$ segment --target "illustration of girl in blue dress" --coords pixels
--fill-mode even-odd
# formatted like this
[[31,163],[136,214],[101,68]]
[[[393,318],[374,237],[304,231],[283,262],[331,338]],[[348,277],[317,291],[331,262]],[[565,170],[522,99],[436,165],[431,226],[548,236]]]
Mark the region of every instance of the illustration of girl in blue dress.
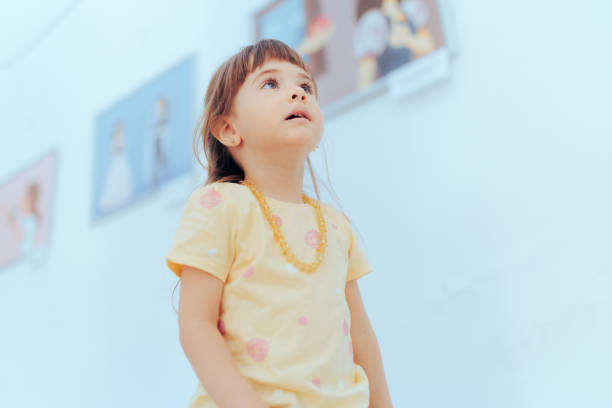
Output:
[[167,148],[169,133],[169,108],[166,98],[162,96],[157,99],[155,106],[155,118],[152,131],[153,141],[153,167],[151,177],[151,181],[154,186],[158,184],[168,172],[169,168],[169,163],[168,159]]
[[357,6],[357,22],[354,36],[353,49],[359,60],[357,88],[363,88],[397,68],[433,51],[435,45],[431,34],[426,25],[430,16],[429,8],[424,0],[359,0]]

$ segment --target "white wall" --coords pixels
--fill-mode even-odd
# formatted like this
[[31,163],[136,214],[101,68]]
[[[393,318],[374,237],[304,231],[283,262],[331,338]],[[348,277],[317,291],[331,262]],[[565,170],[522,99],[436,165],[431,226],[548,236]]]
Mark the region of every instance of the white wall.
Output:
[[[383,95],[326,120],[325,137],[332,181],[344,207],[359,230],[374,272],[358,282],[379,341],[395,407],[600,407],[612,405],[611,306],[609,291],[612,278],[611,124],[609,119],[611,84],[609,5],[602,2],[522,1],[515,2],[464,1],[452,3],[460,55],[453,61],[451,78],[398,103]],[[60,151],[50,259],[44,268],[31,270],[22,262],[0,271],[0,406],[184,407],[197,382],[178,342],[176,316],[169,300],[175,280],[163,262],[181,211],[170,188],[98,224],[90,223],[93,122],[96,114],[192,52],[197,54],[197,109],[211,74],[221,61],[251,41],[251,14],[267,1],[233,2],[81,2],[37,47],[0,73],[0,108],[3,128],[0,155],[0,181],[53,147]],[[12,38],[25,44],[22,34]]]

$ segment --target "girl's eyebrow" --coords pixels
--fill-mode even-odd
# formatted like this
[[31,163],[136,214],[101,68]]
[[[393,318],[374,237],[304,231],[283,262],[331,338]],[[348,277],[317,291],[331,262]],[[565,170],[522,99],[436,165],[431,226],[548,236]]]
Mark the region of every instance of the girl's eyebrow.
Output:
[[[259,77],[265,74],[270,73],[279,72],[279,70],[277,69],[269,69],[264,71],[263,71],[256,75],[252,82],[255,83]],[[312,82],[314,82],[309,76],[302,72],[301,71],[298,75]]]

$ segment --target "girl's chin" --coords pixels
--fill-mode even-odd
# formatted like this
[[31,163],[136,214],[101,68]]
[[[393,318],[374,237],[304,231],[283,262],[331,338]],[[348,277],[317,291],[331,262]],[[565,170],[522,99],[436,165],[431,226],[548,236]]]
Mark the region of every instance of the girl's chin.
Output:
[[277,136],[274,140],[281,142],[285,142],[290,141],[291,143],[308,144],[312,143],[315,137],[312,131],[296,129],[291,131],[282,133]]

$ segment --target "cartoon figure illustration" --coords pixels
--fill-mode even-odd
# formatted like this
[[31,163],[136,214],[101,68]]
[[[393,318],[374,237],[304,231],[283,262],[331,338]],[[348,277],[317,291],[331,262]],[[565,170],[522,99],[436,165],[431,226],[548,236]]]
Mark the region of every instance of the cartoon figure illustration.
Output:
[[158,184],[169,169],[168,156],[166,146],[168,142],[169,130],[169,108],[168,103],[165,97],[162,96],[157,99],[155,106],[155,117],[152,130],[153,140],[153,162],[151,178],[151,182],[154,186]]
[[122,122],[117,122],[114,129],[110,162],[103,188],[99,204],[101,210],[106,211],[117,207],[129,201],[133,195],[133,187],[131,171],[125,152],[125,143]]
[[39,210],[39,199],[40,187],[38,182],[31,182],[26,188],[19,206],[12,211],[7,216],[7,221],[13,230],[20,249],[20,255],[25,258],[30,257],[36,248],[35,238],[41,222],[41,216]]
[[296,49],[300,54],[305,55],[312,54],[324,48],[331,38],[334,32],[334,27],[331,19],[327,16],[323,15],[319,15],[310,22],[307,27],[306,34],[301,43]]
[[429,9],[424,0],[359,0],[357,8],[357,22],[354,37],[353,47],[355,53],[360,59],[358,71],[358,88],[366,87],[379,78],[384,76],[393,70],[413,60],[429,53],[433,50],[435,45],[431,34],[426,26],[429,18]]
[[285,0],[271,2],[266,8],[258,13],[258,38],[274,38],[281,39],[298,52],[309,65],[314,75],[323,74],[327,69],[327,57],[324,49],[329,43],[334,34],[335,25],[327,11],[322,6],[322,0]]

